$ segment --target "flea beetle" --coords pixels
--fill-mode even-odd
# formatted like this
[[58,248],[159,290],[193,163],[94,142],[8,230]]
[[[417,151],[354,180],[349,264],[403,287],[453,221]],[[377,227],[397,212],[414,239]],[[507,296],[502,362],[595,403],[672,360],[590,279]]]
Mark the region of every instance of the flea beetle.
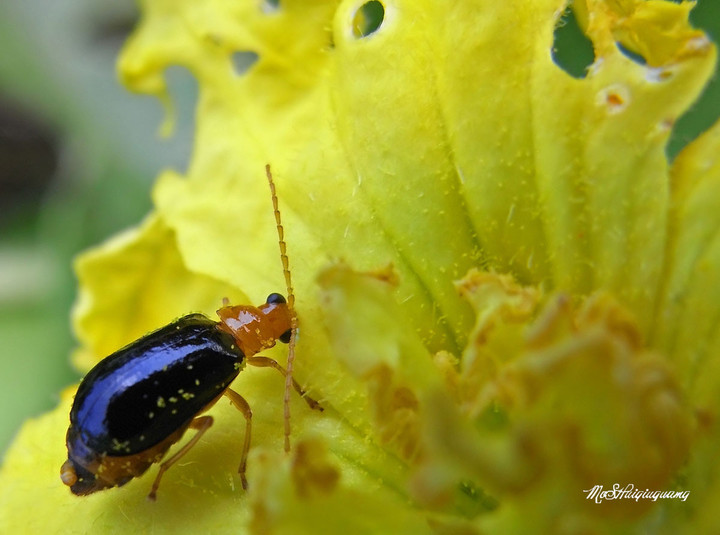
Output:
[[[154,501],[163,474],[196,444],[213,423],[213,416],[201,415],[225,394],[246,419],[246,431],[238,470],[243,488],[247,488],[245,469],[250,444],[252,412],[246,400],[229,386],[246,364],[274,368],[286,376],[285,411],[285,448],[289,451],[289,388],[294,388],[312,408],[322,410],[319,404],[308,396],[292,378],[291,371],[297,325],[289,267],[274,182],[268,165],[266,171],[270,187],[288,296],[288,300],[274,292],[260,308],[247,305],[230,306],[226,298],[218,311],[219,323],[201,314],[187,315],[135,341],[102,360],[83,379],[74,398],[66,440],[68,459],[61,467],[61,480],[75,495],[87,495],[103,489],[120,486],[141,475],[153,464],[161,461],[170,446],[179,441],[188,428],[196,430],[195,435],[173,455],[161,464],[148,497]],[[289,344],[287,371],[273,359],[256,355],[263,350],[274,346],[277,340]]]

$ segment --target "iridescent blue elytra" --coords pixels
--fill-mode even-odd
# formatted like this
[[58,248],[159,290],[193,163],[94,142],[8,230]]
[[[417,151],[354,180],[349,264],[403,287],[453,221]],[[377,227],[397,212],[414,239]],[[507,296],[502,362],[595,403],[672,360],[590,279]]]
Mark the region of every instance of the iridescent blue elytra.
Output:
[[166,438],[168,429],[177,429],[187,424],[190,419],[220,395],[229,385],[243,366],[244,355],[235,344],[230,335],[216,328],[216,323],[199,313],[184,317],[156,331],[116,353],[102,366],[95,367],[87,376],[78,390],[70,416],[71,424],[78,430],[77,435],[89,448],[114,454],[130,455],[146,449]]
[[[166,439],[172,432],[186,428],[195,416],[219,397],[237,375],[244,365],[244,355],[234,342],[232,336],[216,327],[217,323],[200,314],[193,314],[181,318],[109,356],[89,372],[79,387],[70,415],[70,427],[67,438],[71,459],[81,450],[85,455],[80,464],[87,466],[99,461],[101,456],[129,456],[145,451]],[[76,494],[84,494],[107,482],[94,477],[79,479],[70,489]]]
[[[274,360],[254,355],[263,349],[272,347],[277,339],[287,343],[291,333],[291,317],[284,296],[272,293],[263,306],[225,306],[217,311],[221,321],[216,322],[200,314],[187,315],[145,336],[105,358],[88,373],[79,386],[70,414],[70,424],[67,434],[68,459],[61,469],[61,479],[77,495],[86,495],[103,489],[122,485],[145,472],[152,464],[160,461],[171,445],[178,441],[189,427],[199,431],[178,453],[162,464],[150,494],[153,500],[163,472],[189,450],[212,424],[212,416],[197,416],[215,403],[221,395],[226,395],[246,418],[246,434],[239,471],[244,487],[248,486],[244,474],[250,438],[251,412],[246,400],[228,387],[246,364],[274,367],[285,375],[285,370]],[[312,399],[304,398],[312,408],[321,408]],[[302,389],[294,382],[295,389],[304,396]]]

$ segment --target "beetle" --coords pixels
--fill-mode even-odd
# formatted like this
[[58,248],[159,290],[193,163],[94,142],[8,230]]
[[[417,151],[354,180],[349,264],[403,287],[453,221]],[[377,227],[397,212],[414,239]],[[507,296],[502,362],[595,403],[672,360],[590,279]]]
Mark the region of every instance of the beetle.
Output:
[[[196,434],[172,456],[161,464],[148,497],[154,501],[163,474],[195,445],[213,423],[213,417],[202,414],[225,395],[246,419],[246,431],[238,471],[244,489],[248,487],[245,472],[251,434],[252,411],[246,400],[229,386],[246,365],[274,368],[285,376],[287,381],[313,409],[322,410],[321,406],[306,394],[290,374],[297,322],[293,305],[293,295],[274,185],[268,165],[266,169],[271,190],[280,243],[281,256],[288,290],[288,301],[281,294],[272,293],[261,307],[246,305],[230,305],[226,298],[217,313],[221,321],[215,321],[202,314],[189,314],[133,342],[100,361],[81,381],[70,412],[70,425],[65,438],[69,457],[61,467],[61,480],[75,494],[80,496],[121,485],[141,475],[153,464],[161,461],[170,447],[181,439],[187,429],[196,429]],[[276,340],[290,344],[287,370],[274,360],[256,354],[275,345]],[[285,430],[286,450],[289,446],[289,417],[286,392]]]

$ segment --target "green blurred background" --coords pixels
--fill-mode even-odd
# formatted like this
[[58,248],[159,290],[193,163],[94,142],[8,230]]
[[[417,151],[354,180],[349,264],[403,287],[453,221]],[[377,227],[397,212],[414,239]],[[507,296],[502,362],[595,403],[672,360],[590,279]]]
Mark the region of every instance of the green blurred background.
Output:
[[[73,344],[69,316],[77,285],[71,268],[74,254],[141,220],[151,207],[149,194],[154,176],[164,167],[185,168],[191,150],[196,86],[191,76],[179,67],[168,72],[170,89],[177,103],[178,119],[175,135],[167,141],[156,135],[164,115],[159,103],[153,99],[128,93],[116,82],[115,60],[123,41],[137,22],[138,12],[134,0],[100,3],[90,0],[1,0],[0,13],[0,452],[4,451],[23,420],[54,407],[60,389],[78,380],[79,374],[68,363]],[[696,105],[678,123],[668,148],[670,157],[720,117],[720,82],[716,76]],[[554,54],[557,62],[573,76],[582,77],[593,56],[591,46],[578,29],[571,14],[567,12],[556,32]],[[718,43],[720,35],[720,1],[700,0],[691,17],[695,25],[705,29]],[[383,14],[377,1],[366,3],[370,28],[376,27]]]

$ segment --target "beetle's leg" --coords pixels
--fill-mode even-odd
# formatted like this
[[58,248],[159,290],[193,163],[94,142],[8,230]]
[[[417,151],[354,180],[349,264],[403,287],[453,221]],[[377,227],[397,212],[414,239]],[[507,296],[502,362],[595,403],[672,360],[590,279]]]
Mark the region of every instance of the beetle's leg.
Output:
[[212,416],[201,416],[192,420],[188,427],[198,431],[183,447],[167,460],[161,464],[157,475],[155,479],[148,497],[151,501],[156,501],[156,494],[162,477],[165,471],[189,451],[199,440],[206,431],[212,426],[213,422]]
[[251,438],[251,428],[252,412],[250,407],[246,400],[241,395],[229,388],[227,388],[224,393],[235,407],[242,412],[246,420],[246,430],[242,453],[241,460],[238,471],[240,476],[243,489],[247,489],[248,485],[245,473],[246,469],[247,458],[250,446]]
[[[271,367],[280,372],[283,376],[287,377],[287,372],[278,362],[270,358],[261,356],[254,356],[252,357],[247,357],[246,362],[251,365],[258,367]],[[302,398],[306,401],[310,408],[322,411],[323,409],[321,405],[314,399],[306,395],[306,393],[294,379],[292,379],[292,384],[294,388]]]
[[292,384],[297,390],[298,386],[293,377],[293,366],[298,329],[298,319],[293,307],[294,299],[290,282],[290,274],[289,269],[284,270],[287,274],[287,284],[289,300],[289,309],[291,313],[291,337],[288,344],[287,367],[284,374],[285,380],[283,400],[284,414],[284,450],[286,454],[290,452],[291,448],[290,441],[291,430],[290,417],[290,388]]

